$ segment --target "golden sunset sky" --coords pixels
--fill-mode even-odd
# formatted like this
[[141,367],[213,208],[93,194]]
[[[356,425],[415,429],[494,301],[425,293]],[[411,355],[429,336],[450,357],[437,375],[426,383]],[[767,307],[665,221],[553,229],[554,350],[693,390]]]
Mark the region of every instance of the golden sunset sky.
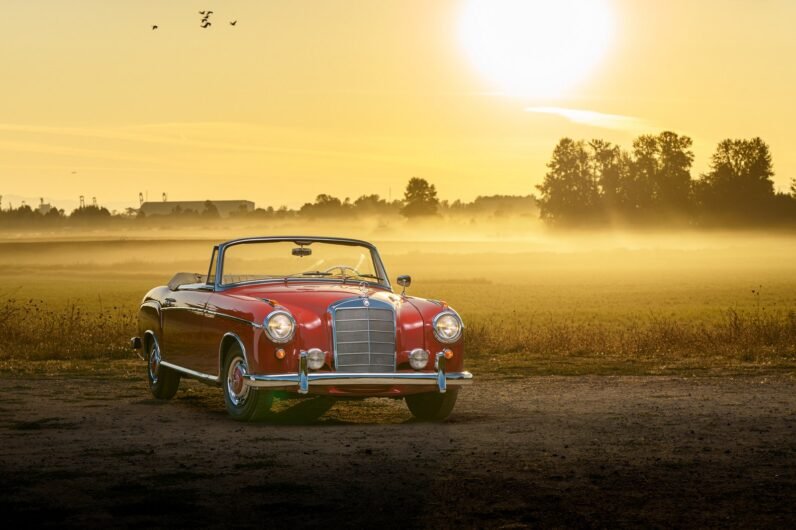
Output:
[[[173,200],[249,198],[262,206],[299,205],[320,193],[353,198],[369,192],[398,198],[410,176],[421,176],[436,184],[442,199],[470,199],[483,194],[529,194],[542,179],[553,147],[562,136],[608,139],[628,146],[638,133],[671,130],[692,136],[696,158],[694,176],[704,170],[719,139],[762,136],[772,146],[777,184],[782,191],[796,172],[796,32],[796,2],[785,0],[616,0],[557,2],[493,0],[485,8],[482,0],[85,0],[5,0],[0,19],[0,195],[23,197],[44,197],[72,207],[80,194],[113,206],[136,205],[139,191],[158,201],[163,191]],[[210,28],[201,28],[199,10],[213,9]]]

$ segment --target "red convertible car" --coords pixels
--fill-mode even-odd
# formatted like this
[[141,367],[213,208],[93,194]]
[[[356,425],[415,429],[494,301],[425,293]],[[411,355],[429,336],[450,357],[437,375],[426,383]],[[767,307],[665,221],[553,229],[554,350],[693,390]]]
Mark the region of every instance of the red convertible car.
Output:
[[154,397],[167,400],[175,395],[182,376],[221,386],[230,417],[239,420],[260,420],[269,410],[275,390],[294,395],[320,395],[349,398],[381,397],[404,398],[411,413],[420,420],[441,420],[451,414],[460,385],[472,382],[472,375],[463,369],[463,322],[457,313],[444,302],[407,296],[405,291],[412,281],[408,275],[397,278],[403,292],[394,293],[377,250],[371,243],[350,239],[318,237],[258,237],[230,241],[214,246],[207,275],[180,272],[166,285],[147,292],[139,311],[139,336],[132,339],[132,346],[147,363],[149,386]]

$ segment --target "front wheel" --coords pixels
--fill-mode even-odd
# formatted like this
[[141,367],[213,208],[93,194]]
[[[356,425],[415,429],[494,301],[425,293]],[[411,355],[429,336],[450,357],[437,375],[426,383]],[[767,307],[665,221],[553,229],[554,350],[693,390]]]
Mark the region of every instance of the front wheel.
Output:
[[415,394],[406,396],[405,401],[410,411],[415,418],[422,421],[441,421],[447,418],[454,408],[458,394],[458,389],[449,389],[444,393],[435,392],[431,393]]
[[263,419],[269,411],[272,403],[272,396],[271,392],[246,386],[243,375],[247,373],[246,361],[240,346],[235,344],[228,353],[225,361],[222,384],[227,411],[232,419],[240,421],[255,421]]
[[149,387],[152,394],[155,398],[164,400],[171,399],[176,393],[178,389],[180,381],[180,374],[177,372],[161,365],[161,352],[157,340],[153,337],[149,342],[147,354],[147,363],[148,367],[147,371]]

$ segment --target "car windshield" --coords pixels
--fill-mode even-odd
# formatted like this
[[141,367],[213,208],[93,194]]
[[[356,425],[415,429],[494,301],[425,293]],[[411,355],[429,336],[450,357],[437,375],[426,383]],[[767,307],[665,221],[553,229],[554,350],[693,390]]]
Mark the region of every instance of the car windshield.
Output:
[[255,241],[230,245],[224,252],[221,284],[225,285],[274,279],[327,279],[345,281],[363,281],[375,283],[385,283],[381,267],[370,248],[366,246],[315,241]]

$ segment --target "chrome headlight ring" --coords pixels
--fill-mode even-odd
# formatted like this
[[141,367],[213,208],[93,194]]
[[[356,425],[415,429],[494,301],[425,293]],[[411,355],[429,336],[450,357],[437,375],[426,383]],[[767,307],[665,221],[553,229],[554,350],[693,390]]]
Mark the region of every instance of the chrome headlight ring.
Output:
[[[449,344],[454,343],[461,339],[463,333],[464,325],[462,320],[456,312],[450,309],[447,309],[437,314],[432,321],[432,326],[434,334],[437,340],[442,343]],[[454,333],[441,332],[439,326],[446,326],[449,330],[451,322],[455,322],[458,326]]]
[[[265,319],[263,325],[264,330],[271,341],[278,344],[283,344],[289,342],[294,337],[296,328],[296,322],[293,316],[288,311],[281,309],[277,309],[268,314]],[[289,326],[289,330],[281,332],[279,330]]]

